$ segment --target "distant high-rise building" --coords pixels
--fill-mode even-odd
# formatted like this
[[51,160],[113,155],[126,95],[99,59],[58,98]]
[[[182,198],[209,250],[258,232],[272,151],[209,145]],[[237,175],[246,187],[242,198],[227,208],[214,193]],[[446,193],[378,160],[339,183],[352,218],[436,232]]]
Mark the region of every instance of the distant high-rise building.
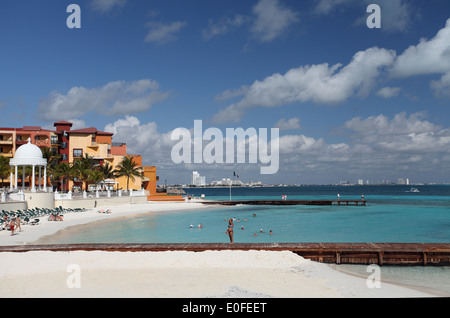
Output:
[[199,171],[193,171],[192,175],[191,184],[195,186],[205,186],[206,184],[206,180],[205,176],[199,176],[201,175],[197,172]]
[[363,179],[358,179],[358,185],[363,185],[364,183]]

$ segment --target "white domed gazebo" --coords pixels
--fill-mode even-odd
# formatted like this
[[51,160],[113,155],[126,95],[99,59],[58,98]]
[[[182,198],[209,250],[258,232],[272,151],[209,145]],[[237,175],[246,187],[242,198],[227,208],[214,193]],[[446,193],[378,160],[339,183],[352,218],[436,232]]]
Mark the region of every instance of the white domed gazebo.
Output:
[[[32,174],[31,191],[36,193],[35,180],[35,166],[39,167],[39,189],[46,191],[46,175],[47,159],[43,158],[41,149],[37,146],[31,143],[28,137],[28,143],[18,147],[15,153],[14,158],[10,159],[10,166],[15,166],[14,190],[18,189],[17,179],[18,181],[18,167],[22,166],[23,168],[22,187],[24,188],[25,184],[25,170],[26,166],[32,166]],[[41,189],[41,171],[42,165],[44,168],[44,174],[43,189]]]

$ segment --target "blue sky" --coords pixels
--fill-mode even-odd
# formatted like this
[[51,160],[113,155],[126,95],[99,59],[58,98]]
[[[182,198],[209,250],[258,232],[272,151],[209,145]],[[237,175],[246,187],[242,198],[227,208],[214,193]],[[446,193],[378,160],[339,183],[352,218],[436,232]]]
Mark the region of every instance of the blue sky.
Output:
[[[161,179],[171,183],[189,183],[192,170],[197,170],[208,180],[230,177],[236,169],[242,181],[260,180],[266,183],[338,183],[341,179],[355,182],[359,179],[375,181],[409,178],[413,182],[450,182],[450,118],[449,113],[450,79],[450,3],[445,0],[420,1],[410,0],[313,0],[299,1],[277,0],[228,1],[195,0],[135,1],[127,0],[17,1],[8,0],[0,2],[0,106],[1,112],[0,127],[35,125],[51,128],[54,121],[70,120],[75,128],[94,127],[115,132],[114,141],[126,142],[130,153],[140,153],[146,165],[156,165]],[[226,128],[280,128],[280,167],[275,175],[260,175],[259,164],[175,164],[171,159],[171,132],[180,126],[191,130],[196,119],[202,120],[204,128],[217,127],[225,133]],[[79,4],[81,11],[81,29],[69,29],[66,24],[67,6],[72,3]],[[381,29],[369,29],[366,24],[368,4],[381,5]]]

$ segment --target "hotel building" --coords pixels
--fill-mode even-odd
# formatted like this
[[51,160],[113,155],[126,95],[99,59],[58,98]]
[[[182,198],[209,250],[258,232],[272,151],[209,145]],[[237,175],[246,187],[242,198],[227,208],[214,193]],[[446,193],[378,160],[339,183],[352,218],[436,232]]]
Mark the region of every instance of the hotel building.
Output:
[[[140,178],[136,177],[134,181],[130,177],[129,184],[129,189],[138,190],[143,188],[149,192],[149,195],[156,195],[156,183],[159,178],[156,174],[156,167],[152,166],[142,166],[142,158],[140,155],[127,153],[127,147],[125,143],[120,143],[112,142],[113,133],[98,130],[94,127],[72,130],[72,123],[67,121],[59,121],[54,123],[55,130],[44,129],[39,126],[24,126],[21,128],[4,128],[0,127],[0,154],[8,158],[13,158],[16,151],[20,146],[27,143],[29,138],[31,143],[41,148],[49,148],[52,155],[60,155],[60,160],[64,162],[72,163],[86,156],[86,155],[95,160],[102,166],[107,163],[114,169],[119,165],[125,155],[132,158],[142,170],[144,177]],[[114,185],[113,189],[127,189],[127,177],[120,177],[112,181]],[[68,188],[72,190],[78,190],[81,186],[80,182],[69,181]],[[8,186],[10,181],[6,178],[1,186]],[[59,190],[60,184],[52,183]]]

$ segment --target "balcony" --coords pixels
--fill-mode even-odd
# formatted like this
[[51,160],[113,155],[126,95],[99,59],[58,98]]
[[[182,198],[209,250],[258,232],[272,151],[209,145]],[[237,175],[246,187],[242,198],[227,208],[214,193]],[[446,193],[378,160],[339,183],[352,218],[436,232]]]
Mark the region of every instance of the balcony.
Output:
[[0,155],[4,156],[5,157],[12,158],[13,156],[12,151],[8,151],[10,152],[1,152]]
[[35,140],[35,145],[40,146],[48,146],[46,147],[50,146],[49,140],[47,139],[43,140]]
[[27,143],[29,138],[31,138],[31,135],[27,134],[17,134],[16,139],[16,144],[25,144]]

